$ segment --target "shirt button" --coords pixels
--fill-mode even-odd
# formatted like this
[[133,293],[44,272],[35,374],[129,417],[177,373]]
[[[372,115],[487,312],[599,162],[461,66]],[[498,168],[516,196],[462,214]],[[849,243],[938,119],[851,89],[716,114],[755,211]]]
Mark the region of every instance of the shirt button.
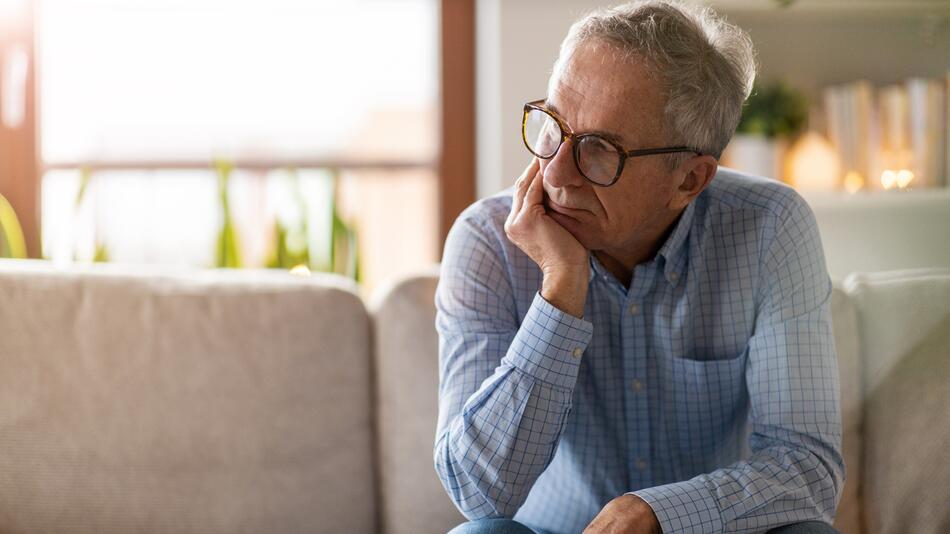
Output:
[[574,358],[579,358],[583,355],[583,350],[579,347],[577,347],[573,349],[572,354]]
[[635,315],[637,314],[639,310],[637,305],[636,304],[632,304],[629,308],[629,312],[631,315]]
[[642,472],[643,471],[647,469],[647,463],[643,459],[638,457],[635,462],[636,468],[637,470]]
[[675,272],[670,272],[669,276],[671,280],[677,280],[678,276],[679,275]]
[[632,389],[636,392],[640,392],[643,388],[643,384],[640,380],[636,379],[634,379],[631,384],[632,385]]

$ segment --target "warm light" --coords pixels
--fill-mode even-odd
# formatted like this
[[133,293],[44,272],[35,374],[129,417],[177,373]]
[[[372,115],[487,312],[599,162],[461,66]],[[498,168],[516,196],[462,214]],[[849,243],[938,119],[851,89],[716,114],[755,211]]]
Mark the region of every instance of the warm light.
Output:
[[301,276],[309,276],[311,273],[310,269],[304,264],[299,264],[290,269],[289,273],[292,275]]
[[904,189],[914,180],[914,175],[912,171],[905,169],[901,169],[896,171],[892,170],[886,170],[882,172],[881,179],[881,184],[885,190],[894,189]]
[[897,184],[898,188],[902,189],[907,187],[914,178],[914,174],[910,171],[905,169],[898,171],[897,176]]
[[843,182],[843,186],[846,191],[851,194],[855,193],[864,187],[865,183],[863,178],[857,171],[849,171],[845,176]]
[[882,172],[881,179],[881,183],[884,189],[892,189],[896,184],[896,171],[886,170]]
[[840,170],[840,161],[837,153],[824,137],[816,132],[810,131],[803,135],[793,146],[789,152],[786,161],[786,178],[797,189],[803,191],[831,191],[837,189]]

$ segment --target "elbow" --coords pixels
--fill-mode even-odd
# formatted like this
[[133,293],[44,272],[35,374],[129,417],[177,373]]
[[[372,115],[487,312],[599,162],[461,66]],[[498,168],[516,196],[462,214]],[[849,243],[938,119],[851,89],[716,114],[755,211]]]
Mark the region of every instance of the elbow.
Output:
[[824,511],[829,514],[832,518],[843,493],[846,476],[846,469],[841,447],[841,440],[837,439],[831,443],[826,443],[812,451],[817,460],[818,465],[822,467],[824,472],[819,487],[822,495],[829,504]]
[[453,453],[451,442],[446,431],[437,442],[434,451],[434,463],[436,472],[447,494],[460,513],[469,521],[494,518],[513,518],[521,504],[509,499],[505,499],[501,492],[483,488],[476,481],[492,478],[486,473],[481,476],[472,476],[463,466],[462,458],[458,458]]
[[817,449],[809,450],[805,453],[814,459],[809,463],[814,465],[811,476],[807,476],[808,487],[819,518],[830,523],[834,520],[837,507],[842,497],[845,479],[845,465],[839,448],[826,446]]

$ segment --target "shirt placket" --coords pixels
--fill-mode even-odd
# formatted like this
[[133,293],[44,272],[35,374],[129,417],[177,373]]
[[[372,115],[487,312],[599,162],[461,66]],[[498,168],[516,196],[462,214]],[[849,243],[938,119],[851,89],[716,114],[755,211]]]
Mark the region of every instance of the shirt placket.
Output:
[[630,287],[625,296],[621,318],[622,350],[624,365],[624,400],[627,417],[627,457],[630,489],[639,489],[651,485],[652,477],[652,470],[650,449],[651,433],[648,402],[650,385],[647,379],[649,350],[647,312],[649,304],[648,298],[656,276],[655,262],[638,265],[635,269]]

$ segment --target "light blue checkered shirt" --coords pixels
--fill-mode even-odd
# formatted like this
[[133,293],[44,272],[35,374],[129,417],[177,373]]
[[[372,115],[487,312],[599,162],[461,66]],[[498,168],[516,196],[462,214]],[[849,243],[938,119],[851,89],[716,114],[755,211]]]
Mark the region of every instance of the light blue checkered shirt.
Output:
[[761,532],[779,525],[806,520],[832,521],[844,480],[837,366],[829,310],[831,289],[814,216],[802,199],[787,186],[721,168],[706,190],[688,206],[654,259],[636,266],[630,288],[623,287],[594,257],[583,320],[562,312],[540,297],[541,274],[536,264],[506,238],[503,226],[510,209],[512,189],[472,205],[457,220],[446,243],[436,300],[440,353],[439,417],[434,450],[435,469],[451,499],[467,518],[512,517],[540,533],[580,533],[610,500],[631,492],[651,505],[666,533]]

